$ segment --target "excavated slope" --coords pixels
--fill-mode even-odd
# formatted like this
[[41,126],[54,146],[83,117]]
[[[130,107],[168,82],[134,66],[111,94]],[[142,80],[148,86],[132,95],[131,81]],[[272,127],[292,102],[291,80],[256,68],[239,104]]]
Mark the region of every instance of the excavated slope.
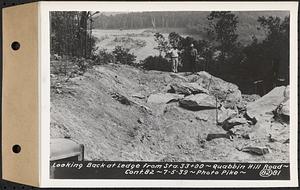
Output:
[[[177,101],[159,104],[148,102],[148,97],[152,94],[167,93],[169,86],[173,83],[202,81],[201,75],[174,74],[166,72],[152,71],[144,71],[127,65],[107,65],[95,67],[89,70],[82,76],[75,77],[62,84],[60,90],[51,89],[51,137],[67,137],[85,146],[85,159],[91,160],[138,161],[205,161],[264,162],[288,162],[288,143],[283,143],[279,141],[271,142],[265,131],[265,126],[238,126],[238,130],[250,131],[254,138],[246,139],[234,134],[233,139],[221,138],[206,141],[207,135],[211,133],[226,133],[222,127],[216,124],[216,109],[211,109],[196,111],[191,111],[180,107]],[[266,146],[271,150],[269,154],[259,156],[240,151],[241,146]],[[283,127],[281,123],[271,123],[276,130],[288,132],[288,125]]]

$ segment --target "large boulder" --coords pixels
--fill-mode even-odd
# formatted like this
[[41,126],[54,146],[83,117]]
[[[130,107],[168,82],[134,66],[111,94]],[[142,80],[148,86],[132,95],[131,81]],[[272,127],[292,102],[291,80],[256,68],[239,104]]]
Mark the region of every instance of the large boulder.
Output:
[[221,107],[218,111],[218,122],[221,123],[222,123],[229,118],[232,118],[238,114],[237,110],[229,109],[227,109],[223,107]]
[[220,101],[223,102],[225,107],[229,107],[226,105],[233,105],[242,100],[242,96],[241,92],[238,87],[238,86],[232,83],[227,82],[219,78],[215,77],[204,71],[202,71],[197,73],[197,75],[192,76],[189,78],[191,82],[194,82],[200,84],[203,88],[208,89],[210,94],[217,96]]
[[198,120],[209,121],[216,121],[216,116],[217,118],[217,123],[223,123],[226,119],[231,118],[238,114],[236,110],[228,109],[223,108],[225,107],[221,107],[217,109],[219,110],[213,109],[208,109],[197,111],[194,112],[195,118]]
[[209,93],[207,89],[203,88],[202,86],[197,83],[191,83],[183,82],[181,83],[174,83],[170,85],[171,90],[170,88],[169,92],[180,94],[189,95],[193,94],[204,93],[208,94]]
[[232,118],[229,118],[222,123],[222,128],[227,131],[228,131],[234,127],[234,126],[239,125],[247,124],[249,122],[243,117],[236,117]]
[[284,98],[284,99],[281,103],[277,108],[279,108],[278,110],[279,114],[286,116],[290,116],[290,89],[288,85],[285,89],[284,94],[283,92]]
[[277,107],[279,105],[285,100],[284,94],[286,87],[284,86],[279,86],[281,87],[277,87],[270,91],[270,92],[259,99],[253,102],[252,102],[247,105],[247,114],[250,118],[257,117],[255,118],[265,117],[269,118],[273,117],[272,111],[274,111]]
[[287,86],[283,93],[284,98],[283,100],[277,107],[273,112],[275,116],[275,118],[277,118],[283,121],[289,122],[290,114],[290,101],[289,96],[290,98],[289,93],[289,86]]
[[174,78],[175,79],[180,79],[182,81],[187,82],[188,80],[186,77],[182,76],[178,73],[170,73],[170,76]]
[[171,93],[159,93],[155,94],[151,94],[148,98],[147,102],[149,103],[162,104],[168,103],[172,101],[177,101],[185,97],[184,96],[184,95],[175,94]]
[[284,93],[284,97],[288,99],[290,98],[290,86],[288,85],[285,89]]
[[281,109],[278,109],[278,114],[280,114],[286,116],[290,116],[290,103],[289,99],[281,103],[278,107],[279,108]]
[[179,101],[181,107],[191,110],[196,110],[211,109],[215,109],[216,107],[216,102],[215,97],[207,94],[201,93],[202,94],[190,95]]

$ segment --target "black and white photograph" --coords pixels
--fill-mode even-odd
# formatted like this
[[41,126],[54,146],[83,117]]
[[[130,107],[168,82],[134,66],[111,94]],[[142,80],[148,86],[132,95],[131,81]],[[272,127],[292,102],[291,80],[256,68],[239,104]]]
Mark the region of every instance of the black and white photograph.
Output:
[[81,167],[73,164],[79,161],[83,163],[105,161],[123,162],[164,163],[234,163],[238,165],[244,163],[269,163],[290,164],[290,126],[290,113],[290,11],[146,11],[110,12],[94,11],[49,11],[50,27],[50,119],[50,148],[50,168],[60,168],[59,161],[68,162],[70,167]]
[[23,188],[82,188],[287,188],[299,186],[298,79],[298,2],[294,1],[77,1],[26,1],[2,5],[2,14],[2,119],[1,128],[2,180],[19,184]]

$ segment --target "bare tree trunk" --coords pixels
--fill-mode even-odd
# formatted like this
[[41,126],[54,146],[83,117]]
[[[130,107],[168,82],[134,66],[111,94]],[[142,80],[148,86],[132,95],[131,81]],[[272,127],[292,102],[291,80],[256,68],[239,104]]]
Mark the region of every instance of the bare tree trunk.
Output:
[[156,29],[156,26],[155,17],[151,16],[151,21],[153,29]]

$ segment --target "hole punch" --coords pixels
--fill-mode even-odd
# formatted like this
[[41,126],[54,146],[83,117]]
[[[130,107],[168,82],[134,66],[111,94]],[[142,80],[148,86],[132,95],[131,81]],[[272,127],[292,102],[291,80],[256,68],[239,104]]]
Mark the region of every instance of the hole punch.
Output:
[[16,41],[11,44],[11,48],[16,51],[16,50],[20,49],[20,43]]
[[17,154],[21,152],[21,146],[19,145],[15,145],[12,147],[12,151]]

